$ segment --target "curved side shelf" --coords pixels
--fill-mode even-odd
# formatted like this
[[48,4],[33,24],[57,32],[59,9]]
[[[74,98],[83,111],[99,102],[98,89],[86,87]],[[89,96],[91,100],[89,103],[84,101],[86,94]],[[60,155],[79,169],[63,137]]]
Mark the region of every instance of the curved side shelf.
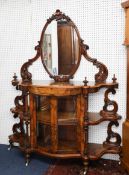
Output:
[[96,160],[105,154],[109,153],[112,154],[120,154],[121,150],[121,149],[120,145],[119,147],[106,145],[93,143],[89,143],[87,148],[88,152],[87,155],[88,153],[88,158],[91,160]]
[[89,121],[88,119],[88,125],[96,125],[104,121],[109,121],[120,120],[121,118],[122,117],[118,114],[113,115],[107,114],[105,117],[100,115],[99,113],[89,112],[88,113],[88,117]]

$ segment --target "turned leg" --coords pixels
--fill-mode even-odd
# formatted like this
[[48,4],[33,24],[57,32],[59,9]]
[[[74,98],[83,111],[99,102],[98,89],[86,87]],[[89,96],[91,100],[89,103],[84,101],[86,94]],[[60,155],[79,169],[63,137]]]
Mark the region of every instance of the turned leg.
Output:
[[13,141],[11,140],[9,140],[9,145],[8,150],[10,151],[13,146]]
[[31,154],[27,153],[25,155],[25,165],[28,166],[30,161],[30,155]]
[[123,164],[122,163],[121,161],[123,157],[123,155],[122,148],[119,154],[119,165]]

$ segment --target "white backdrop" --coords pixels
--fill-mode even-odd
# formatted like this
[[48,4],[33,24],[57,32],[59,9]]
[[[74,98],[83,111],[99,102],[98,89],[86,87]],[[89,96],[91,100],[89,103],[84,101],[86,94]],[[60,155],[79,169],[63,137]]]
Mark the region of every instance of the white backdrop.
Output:
[[[14,99],[18,92],[11,85],[12,76],[15,71],[20,79],[20,68],[23,63],[34,56],[35,56],[34,45],[35,47],[40,38],[40,34],[47,18],[49,18],[58,8],[67,15],[74,21],[78,28],[81,36],[89,47],[89,55],[95,58],[107,65],[109,72],[108,80],[110,81],[114,73],[115,73],[119,83],[119,88],[116,95],[110,97],[117,100],[119,107],[119,114],[121,114],[123,118],[120,122],[120,128],[112,128],[121,134],[122,132],[122,122],[124,121],[126,114],[126,48],[122,45],[124,41],[124,11],[121,7],[121,0],[56,0],[5,0],[0,0],[0,71],[0,134],[0,143],[4,144],[8,144],[8,137],[12,132],[13,123],[17,122],[19,120],[14,119],[9,109],[14,106]],[[82,58],[80,66],[75,76],[75,79],[82,81],[86,75],[89,80],[93,80],[93,76],[96,70],[92,65],[86,62],[84,58]],[[97,126],[90,128],[89,141],[94,142],[101,143],[105,140],[107,128],[106,129],[107,123],[105,122]],[[90,96],[90,100],[92,101],[89,106],[89,110],[96,111],[102,109],[103,103],[103,89],[98,93]],[[49,78],[43,69],[40,60],[31,67],[34,79],[47,79]],[[116,158],[116,156],[110,156],[110,158]]]

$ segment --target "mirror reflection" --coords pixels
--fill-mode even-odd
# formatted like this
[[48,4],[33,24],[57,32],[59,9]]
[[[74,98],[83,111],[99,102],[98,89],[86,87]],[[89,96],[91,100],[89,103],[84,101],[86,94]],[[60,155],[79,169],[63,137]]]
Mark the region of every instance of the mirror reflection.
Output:
[[53,75],[70,75],[73,69],[75,69],[78,63],[79,59],[79,40],[76,31],[70,23],[65,20],[61,20],[57,21],[52,21],[47,27],[43,37],[44,37],[43,40],[42,48],[43,58],[44,63],[49,72]]

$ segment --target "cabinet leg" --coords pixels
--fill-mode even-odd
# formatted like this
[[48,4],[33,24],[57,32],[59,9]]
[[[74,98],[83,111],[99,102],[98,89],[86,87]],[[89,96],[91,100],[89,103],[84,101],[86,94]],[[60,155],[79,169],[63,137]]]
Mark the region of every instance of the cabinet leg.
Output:
[[119,155],[119,164],[120,166],[122,162],[121,161],[123,157],[122,149]]
[[8,150],[10,151],[13,146],[13,141],[11,140],[9,140],[9,145]]
[[30,155],[31,154],[27,153],[25,155],[25,165],[28,166],[30,161]]
[[80,170],[80,175],[86,175],[88,171],[88,163],[89,165],[88,159],[87,161],[83,161],[83,167],[84,165],[83,169]]

